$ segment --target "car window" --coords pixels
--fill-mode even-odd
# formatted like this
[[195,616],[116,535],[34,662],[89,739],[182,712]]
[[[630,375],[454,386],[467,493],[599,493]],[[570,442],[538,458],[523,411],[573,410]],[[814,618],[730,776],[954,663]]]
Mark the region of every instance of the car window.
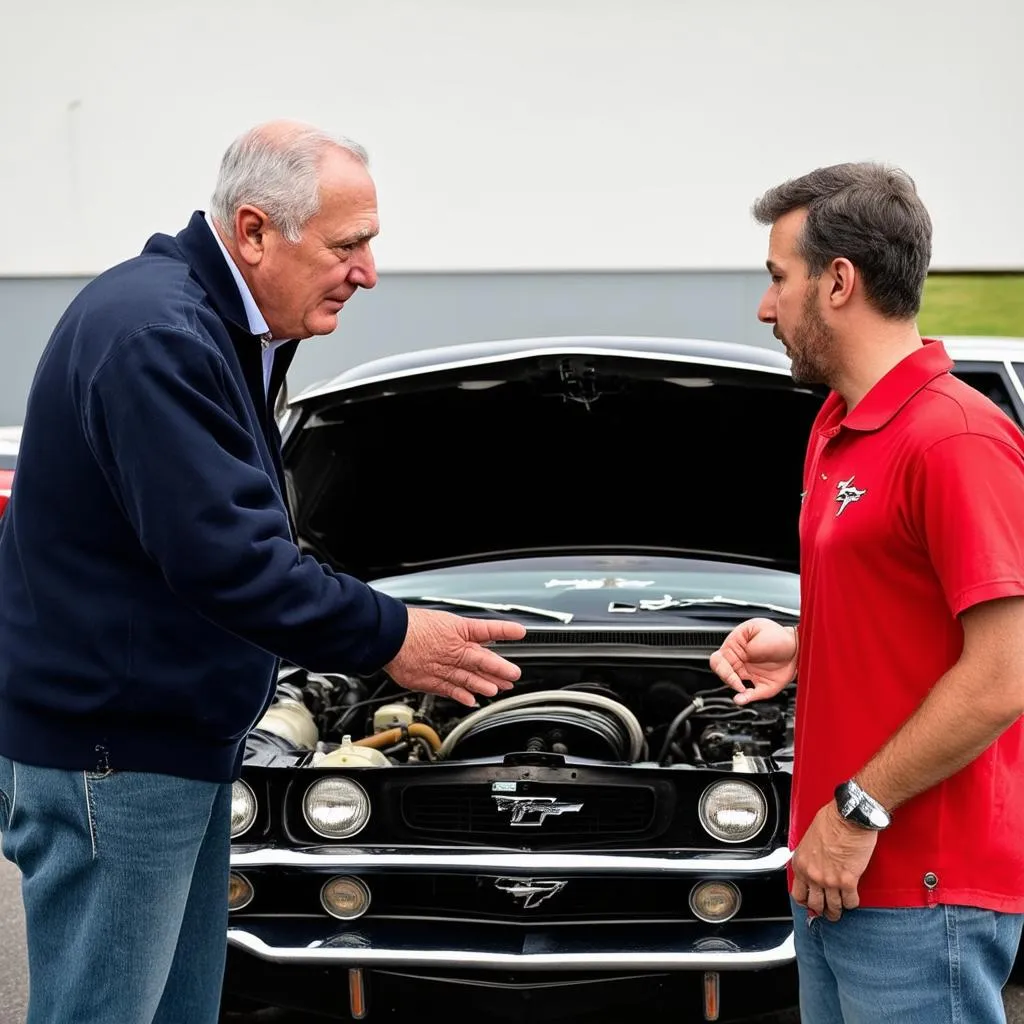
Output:
[[999,370],[992,367],[981,367],[976,364],[955,364],[953,374],[988,397],[1008,415],[1019,424],[1022,420],[1018,402],[1013,395],[1009,379]]
[[16,461],[16,456],[0,453],[0,470],[11,470],[15,469]]

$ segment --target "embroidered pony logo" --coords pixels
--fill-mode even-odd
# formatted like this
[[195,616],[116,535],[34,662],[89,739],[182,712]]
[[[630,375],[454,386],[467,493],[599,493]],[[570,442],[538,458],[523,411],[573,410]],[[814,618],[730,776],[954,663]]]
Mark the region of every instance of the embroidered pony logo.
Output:
[[859,489],[852,485],[855,478],[853,475],[846,480],[839,481],[837,485],[837,495],[835,499],[840,506],[836,513],[836,517],[842,514],[849,504],[859,501],[865,495],[867,488]]

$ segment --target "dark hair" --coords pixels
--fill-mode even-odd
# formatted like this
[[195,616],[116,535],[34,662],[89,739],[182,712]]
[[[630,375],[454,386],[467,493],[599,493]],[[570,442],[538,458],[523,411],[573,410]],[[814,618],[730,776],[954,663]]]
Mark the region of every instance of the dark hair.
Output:
[[770,189],[753,205],[753,215],[761,224],[772,224],[790,211],[807,208],[807,218],[798,241],[798,251],[807,264],[811,276],[820,275],[834,258],[847,258],[862,275],[866,297],[883,315],[895,319],[912,319],[917,315],[931,257],[932,221],[918,194],[913,180],[904,171],[873,162],[839,164],[820,168]]

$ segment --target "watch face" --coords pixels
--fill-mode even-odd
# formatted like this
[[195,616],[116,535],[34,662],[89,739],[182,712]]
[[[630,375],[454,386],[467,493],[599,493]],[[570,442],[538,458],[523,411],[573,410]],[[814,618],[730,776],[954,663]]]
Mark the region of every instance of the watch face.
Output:
[[869,808],[868,813],[868,819],[871,826],[877,829],[884,829],[889,823],[888,817],[882,808],[877,805]]
[[839,813],[845,819],[870,829],[881,830],[889,826],[890,818],[880,804],[854,784],[848,781],[837,787],[835,794]]

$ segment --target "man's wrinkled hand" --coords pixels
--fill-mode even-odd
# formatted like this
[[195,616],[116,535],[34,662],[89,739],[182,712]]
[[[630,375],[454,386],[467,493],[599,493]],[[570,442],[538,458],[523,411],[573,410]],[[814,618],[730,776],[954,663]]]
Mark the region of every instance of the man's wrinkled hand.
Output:
[[833,802],[829,802],[818,812],[793,854],[792,865],[794,878],[792,892],[793,898],[813,915],[824,915],[829,921],[838,921],[843,911],[859,907],[858,883],[867,867],[876,846],[878,833],[851,823],[842,818]]
[[406,639],[395,658],[383,667],[394,681],[407,689],[437,694],[472,707],[476,704],[476,694],[489,697],[508,689],[520,678],[520,668],[483,646],[496,641],[522,639],[527,631],[521,624],[509,621],[462,617],[443,611],[409,608]]

